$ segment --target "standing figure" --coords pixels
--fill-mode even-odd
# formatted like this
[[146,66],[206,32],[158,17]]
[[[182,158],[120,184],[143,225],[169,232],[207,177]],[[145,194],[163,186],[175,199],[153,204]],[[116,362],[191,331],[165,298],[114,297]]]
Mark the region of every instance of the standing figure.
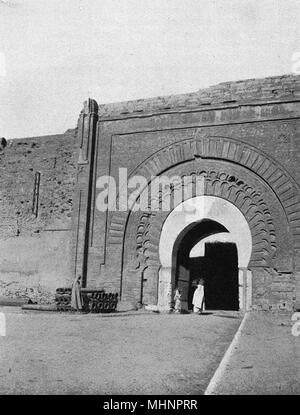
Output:
[[82,305],[81,286],[81,275],[78,275],[78,277],[76,277],[73,283],[71,297],[71,306],[74,310],[81,311],[82,309]]
[[204,280],[201,278],[198,282],[197,288],[194,293],[192,302],[194,307],[193,308],[193,312],[198,314],[202,313],[202,312],[204,305]]
[[175,303],[174,307],[175,313],[181,313],[181,294],[179,289],[177,288],[176,287],[174,298]]

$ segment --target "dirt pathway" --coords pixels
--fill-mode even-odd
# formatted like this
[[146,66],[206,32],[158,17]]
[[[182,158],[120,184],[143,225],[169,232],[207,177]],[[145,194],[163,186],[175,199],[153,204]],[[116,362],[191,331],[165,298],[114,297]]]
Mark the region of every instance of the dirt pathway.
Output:
[[233,313],[214,313],[202,316],[192,315],[160,315],[151,313],[145,314],[137,312],[126,316],[111,316],[24,312],[15,307],[2,307],[0,311],[6,314],[7,337],[0,337],[0,394],[202,394],[232,339],[241,321],[240,317]]
[[212,394],[234,394],[261,395],[263,394],[274,395],[282,394],[287,395],[300,395],[300,336],[297,337],[292,334],[292,327],[294,323],[291,319],[293,313],[251,312],[246,319],[240,334],[237,346],[233,351],[226,366],[226,369],[212,390]]

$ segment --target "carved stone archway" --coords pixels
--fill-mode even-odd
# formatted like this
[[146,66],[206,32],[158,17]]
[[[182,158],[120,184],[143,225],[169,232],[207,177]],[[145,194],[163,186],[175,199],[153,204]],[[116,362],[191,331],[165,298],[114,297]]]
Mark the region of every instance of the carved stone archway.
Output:
[[[177,168],[177,173],[184,170],[188,165],[188,175],[195,177],[202,175],[205,179],[205,185],[204,194],[222,198],[234,204],[245,216],[252,234],[253,246],[252,254],[250,263],[251,267],[262,267],[276,270],[282,266],[277,262],[286,262],[294,255],[289,252],[289,259],[281,261],[282,257],[280,244],[288,244],[294,251],[300,247],[300,202],[298,186],[285,170],[262,152],[246,144],[230,139],[218,137],[210,137],[183,141],[163,149],[154,154],[134,170],[131,174],[144,175],[150,184],[151,177],[163,174],[172,174],[173,170]],[[131,252],[136,249],[135,267],[131,267],[130,273],[140,272],[146,275],[145,280],[156,281],[160,265],[157,247],[163,223],[167,216],[159,213],[143,212],[138,218],[131,212],[116,212],[111,214],[108,238],[108,245],[116,260],[120,259],[119,265],[120,279],[126,278],[127,268],[126,249]],[[276,231],[282,236],[276,242]],[[129,232],[130,237],[126,236],[128,227],[133,229]],[[203,167],[206,162],[211,162],[210,167]],[[280,221],[274,222],[275,216],[280,216]],[[155,284],[152,281],[152,292]],[[228,167],[223,169],[222,163]],[[275,204],[277,211],[274,215]],[[122,281],[120,286],[125,287]],[[283,224],[281,228],[279,222]],[[134,215],[135,219],[131,220]]]
[[172,294],[174,290],[172,270],[172,255],[175,243],[179,235],[187,228],[191,225],[198,223],[205,219],[212,220],[224,226],[227,230],[236,244],[238,252],[239,282],[239,299],[240,309],[245,311],[250,309],[251,305],[251,271],[247,269],[250,262],[252,250],[252,238],[250,228],[248,223],[241,211],[233,204],[219,197],[202,195],[189,199],[180,204],[169,214],[162,227],[159,243],[159,258],[160,264],[158,288],[158,301],[157,306],[160,311],[169,311],[171,307]]
[[[294,236],[295,248],[300,248],[300,194],[298,185],[288,173],[277,162],[260,150],[240,141],[224,137],[208,137],[206,138],[197,138],[181,141],[166,147],[153,154],[130,173],[130,178],[134,175],[140,175],[147,178],[149,183],[152,176],[158,176],[174,166],[198,158],[218,160],[225,160],[244,167],[256,174],[270,187],[280,202],[285,212],[291,227]],[[122,243],[127,220],[130,212],[116,212],[110,217],[109,239],[109,243]]]

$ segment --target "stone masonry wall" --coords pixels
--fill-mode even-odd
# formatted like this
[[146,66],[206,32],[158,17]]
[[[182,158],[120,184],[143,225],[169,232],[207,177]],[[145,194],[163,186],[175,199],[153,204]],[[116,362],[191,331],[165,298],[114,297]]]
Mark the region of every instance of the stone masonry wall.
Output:
[[[259,79],[252,79],[235,82],[226,82],[194,93],[117,103],[100,105],[98,113],[99,148],[96,177],[109,174],[117,179],[118,167],[127,168],[129,173],[160,149],[178,145],[181,140],[189,140],[195,137],[226,137],[234,140],[238,143],[246,143],[267,155],[286,171],[299,189],[300,179],[300,116],[299,106],[300,96],[300,75],[285,75]],[[291,308],[295,301],[300,299],[299,280],[299,255],[295,255],[297,247],[294,243],[294,249],[286,244],[284,252],[280,252],[280,268],[253,269],[253,301],[255,307],[264,309]],[[94,236],[93,250],[89,254],[89,279],[109,290],[119,290],[122,285],[122,266],[121,253],[122,240],[116,242],[117,237],[109,239],[109,234],[120,235],[118,218],[112,231],[111,216],[95,212],[93,235],[99,235],[98,241]],[[300,233],[300,213],[299,206],[292,202],[287,211],[292,214],[293,227],[299,224]],[[127,282],[127,293],[137,292],[136,281],[140,276]],[[132,270],[137,274],[134,255],[132,252]],[[106,233],[106,242],[102,236]],[[102,266],[99,273],[99,261]],[[98,254],[101,250],[101,259]],[[125,245],[129,243],[126,238]]]
[[58,286],[63,286],[71,282],[69,246],[70,242],[73,194],[76,177],[76,130],[69,130],[64,134],[51,136],[9,140],[0,155],[0,248],[1,252],[0,261],[0,296],[15,297],[29,297],[42,303],[52,301],[55,290]]
[[[102,175],[117,175],[118,167],[127,167],[130,172],[161,148],[175,145],[184,139],[212,137],[227,137],[238,142],[246,143],[276,160],[299,185],[300,181],[300,139],[299,103],[300,97],[300,76],[286,75],[281,76],[224,83],[192,93],[112,104],[87,106],[82,137],[88,136],[90,141],[95,143],[95,154],[88,155],[94,160],[95,171],[88,174],[81,184],[79,201],[74,209],[76,181],[91,164],[78,162],[79,135],[76,128],[60,135],[9,140],[5,148],[0,150],[0,250],[0,296],[31,298],[41,303],[52,302],[56,287],[70,285],[74,276],[74,262],[70,250],[77,240],[74,233],[74,223],[78,223],[81,242],[77,244],[78,264],[87,260],[87,285],[118,292],[121,280],[122,246],[109,241],[110,215],[98,212],[94,205],[88,206],[90,200],[95,202],[95,180]],[[290,308],[296,297],[295,287],[299,285],[296,298],[300,298],[300,255],[293,256],[292,248],[286,246],[286,253],[293,263],[285,263],[282,269],[254,269],[253,299],[256,307],[266,309],[273,307]],[[292,206],[294,223],[299,223],[300,233],[300,211]],[[129,291],[137,291],[134,278],[127,285]],[[136,271],[136,254],[132,252],[132,263]],[[84,252],[85,240],[89,239],[88,252]],[[82,139],[82,154],[85,148],[92,152]],[[88,196],[90,183],[93,194]],[[85,237],[86,228],[89,228],[89,236]],[[79,210],[83,216],[78,222]],[[94,121],[97,129],[90,128]],[[95,118],[92,124],[89,117]]]
[[292,100],[300,96],[300,77],[296,75],[284,75],[257,79],[250,79],[233,82],[224,82],[192,93],[158,97],[147,99],[142,99],[124,102],[99,105],[99,116],[102,118],[109,118],[134,116],[163,111],[165,112],[180,109],[187,110],[201,107],[205,108],[211,105],[226,104],[233,104],[236,102],[247,102],[263,100],[277,100],[290,98]]

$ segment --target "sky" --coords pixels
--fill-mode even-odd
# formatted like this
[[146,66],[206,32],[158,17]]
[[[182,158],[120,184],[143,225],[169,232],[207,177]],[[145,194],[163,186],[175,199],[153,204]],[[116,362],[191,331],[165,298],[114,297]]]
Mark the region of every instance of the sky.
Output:
[[300,55],[300,0],[294,0],[0,0],[0,136],[8,138],[36,136],[61,133],[75,126],[84,101],[89,97],[96,99],[98,103],[114,102],[165,95],[192,92],[221,82],[286,74],[292,72],[294,55]]

